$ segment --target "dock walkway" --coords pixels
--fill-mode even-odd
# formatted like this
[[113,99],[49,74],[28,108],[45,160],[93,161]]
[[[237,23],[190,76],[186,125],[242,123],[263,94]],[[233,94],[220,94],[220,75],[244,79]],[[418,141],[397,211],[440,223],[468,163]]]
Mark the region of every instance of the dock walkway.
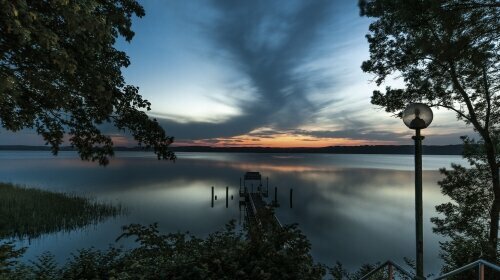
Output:
[[[246,172],[244,179],[244,183],[242,187],[240,184],[240,197],[244,198],[243,202],[245,207],[246,217],[248,223],[251,224],[261,225],[261,221],[259,221],[258,216],[259,211],[268,207],[268,204],[264,201],[264,197],[268,197],[268,185],[265,192],[263,189],[262,184],[261,177],[259,172]],[[255,191],[253,185],[250,191],[246,185],[246,181],[260,181]],[[274,222],[281,227],[281,223],[274,214]]]

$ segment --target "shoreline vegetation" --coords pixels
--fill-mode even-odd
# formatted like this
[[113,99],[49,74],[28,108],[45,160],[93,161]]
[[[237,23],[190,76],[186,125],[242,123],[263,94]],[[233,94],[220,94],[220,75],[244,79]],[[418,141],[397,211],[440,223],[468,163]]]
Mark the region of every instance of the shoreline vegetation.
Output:
[[[201,146],[176,146],[169,148],[174,152],[213,152],[236,153],[312,153],[335,154],[414,154],[414,145],[365,145],[363,146],[334,146],[314,148],[302,147],[285,148],[263,147],[223,147]],[[457,144],[455,145],[423,145],[423,155],[463,155],[463,144]],[[0,151],[51,151],[51,147],[47,146],[10,145],[0,145]],[[114,147],[114,151],[147,151],[147,149],[140,147]],[[75,151],[77,150],[69,146],[60,147],[60,151]]]
[[110,217],[115,217],[125,213],[121,205],[113,205],[109,203],[102,203],[90,198],[71,194],[54,192],[33,188],[25,187],[8,183],[0,183],[0,239],[17,238],[36,238],[43,234],[65,231],[65,232],[90,225],[99,223]]

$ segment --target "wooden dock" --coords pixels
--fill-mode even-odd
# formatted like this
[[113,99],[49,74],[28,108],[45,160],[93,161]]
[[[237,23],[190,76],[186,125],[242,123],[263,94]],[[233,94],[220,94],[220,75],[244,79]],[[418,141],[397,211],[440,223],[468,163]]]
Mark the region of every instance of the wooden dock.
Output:
[[[259,212],[272,206],[265,202],[264,197],[268,198],[268,183],[266,183],[266,188],[264,189],[261,176],[259,172],[247,172],[244,177],[243,184],[240,183],[240,206],[244,206],[245,210],[245,218],[249,225],[255,225],[262,226],[262,223],[259,219]],[[273,222],[281,227],[281,224],[277,217],[273,213]]]

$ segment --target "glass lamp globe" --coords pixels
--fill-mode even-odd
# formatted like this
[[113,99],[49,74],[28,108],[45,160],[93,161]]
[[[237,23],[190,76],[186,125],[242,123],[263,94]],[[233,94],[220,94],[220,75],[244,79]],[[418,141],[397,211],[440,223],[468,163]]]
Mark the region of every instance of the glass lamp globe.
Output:
[[424,129],[429,126],[433,119],[433,113],[429,106],[421,103],[414,103],[407,106],[403,113],[403,121],[408,128],[413,129]]

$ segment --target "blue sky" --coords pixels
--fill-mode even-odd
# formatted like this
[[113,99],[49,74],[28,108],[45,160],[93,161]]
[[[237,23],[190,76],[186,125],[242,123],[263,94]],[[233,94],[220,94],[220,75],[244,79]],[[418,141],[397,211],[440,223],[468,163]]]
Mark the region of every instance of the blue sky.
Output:
[[[151,0],[141,2],[147,12],[144,18],[134,20],[133,29],[137,33],[130,44],[120,40],[116,46],[129,54],[131,64],[124,72],[127,83],[139,86],[141,94],[152,103],[151,115],[159,120],[169,135],[175,136],[177,144],[270,146],[313,146],[379,144],[411,144],[411,131],[405,127],[400,119],[394,118],[382,109],[370,104],[371,92],[377,88],[370,75],[362,72],[359,65],[369,57],[368,45],[365,38],[370,20],[359,16],[357,1],[352,0],[284,1],[201,1]],[[472,131],[456,120],[453,113],[442,110],[435,111],[434,123],[424,132],[427,144],[459,144],[459,137]],[[43,144],[43,140],[31,131],[26,130],[17,134],[1,131],[0,144]],[[111,132],[118,145],[131,143],[128,137]],[[401,85],[398,80],[387,82],[392,85]]]

